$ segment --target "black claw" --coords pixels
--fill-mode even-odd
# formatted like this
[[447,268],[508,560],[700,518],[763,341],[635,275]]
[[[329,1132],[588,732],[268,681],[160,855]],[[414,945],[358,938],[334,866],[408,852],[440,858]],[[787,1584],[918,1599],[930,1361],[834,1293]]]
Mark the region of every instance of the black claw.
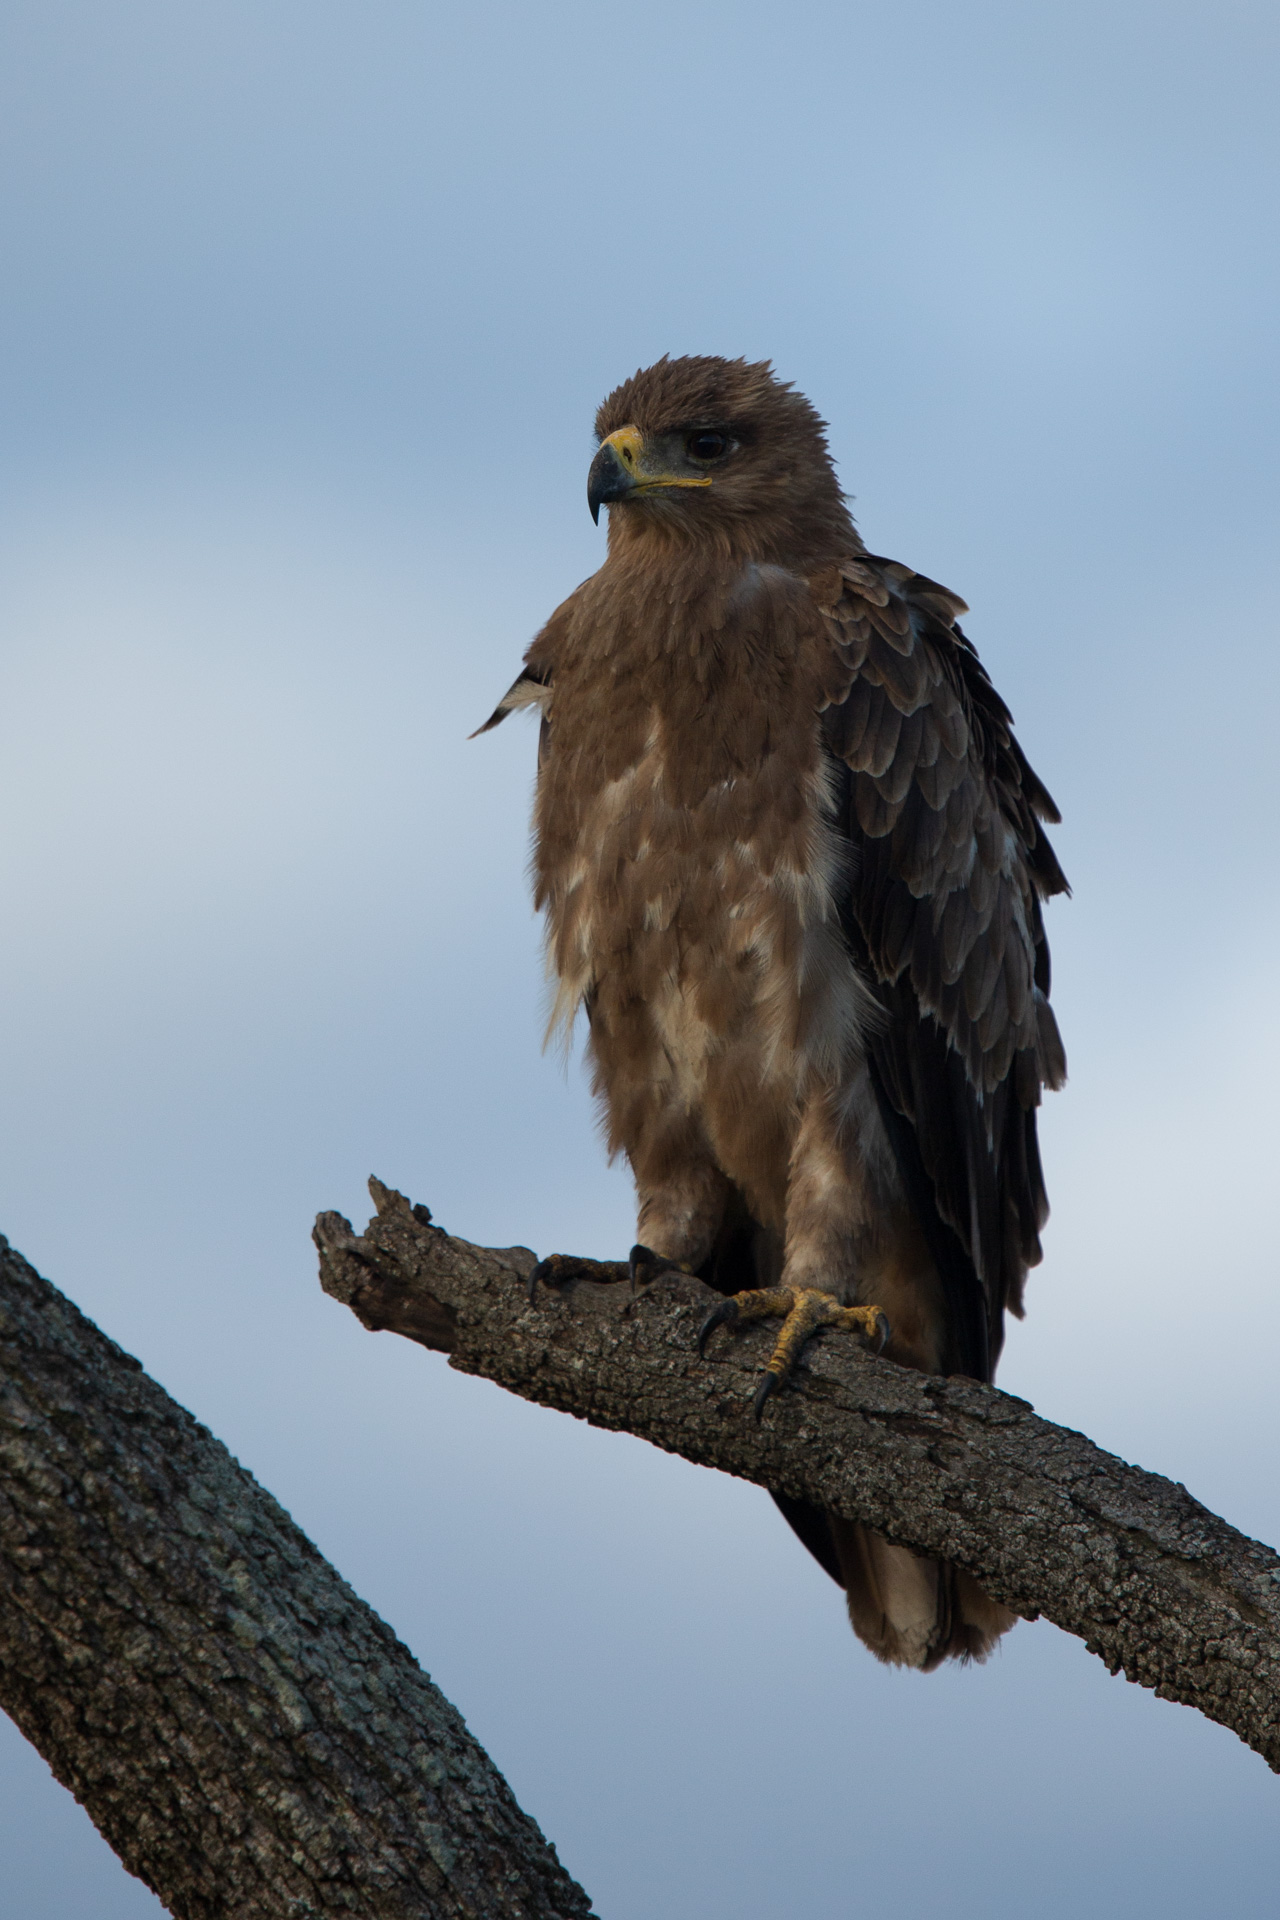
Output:
[[877,1320],[877,1340],[872,1351],[877,1357],[881,1354],[891,1334],[890,1322],[884,1312],[879,1312]]
[[760,1422],[767,1402],[778,1384],[778,1376],[771,1371],[765,1371],[753,1399],[753,1411],[756,1422]]
[[631,1248],[628,1263],[631,1293],[633,1297],[640,1285],[647,1284],[670,1269],[671,1263],[663,1259],[643,1244],[637,1243]]
[[639,1286],[649,1286],[669,1274],[686,1277],[686,1270],[671,1260],[656,1253],[644,1245],[638,1243],[631,1248],[628,1263],[628,1271],[633,1299]]
[[719,1303],[706,1318],[699,1331],[697,1343],[699,1357],[705,1357],[706,1344],[711,1334],[720,1326],[736,1322],[740,1311],[737,1302],[732,1296],[728,1296]]

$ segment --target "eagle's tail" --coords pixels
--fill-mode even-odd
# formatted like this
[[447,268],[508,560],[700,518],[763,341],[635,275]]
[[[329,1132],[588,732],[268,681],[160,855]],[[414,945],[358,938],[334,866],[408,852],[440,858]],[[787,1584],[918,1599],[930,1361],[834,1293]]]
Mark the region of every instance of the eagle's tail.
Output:
[[972,1576],[950,1562],[917,1556],[857,1523],[827,1514],[827,1522],[846,1591],[849,1615],[856,1634],[881,1661],[929,1672],[947,1658],[983,1661],[1002,1634],[1014,1624],[1015,1615],[990,1597]]
[[917,1555],[862,1526],[781,1493],[772,1496],[795,1533],[836,1583],[845,1589],[851,1623],[859,1637],[880,1660],[929,1672],[947,1658],[983,1661],[1017,1616],[992,1599],[972,1576],[949,1562]]

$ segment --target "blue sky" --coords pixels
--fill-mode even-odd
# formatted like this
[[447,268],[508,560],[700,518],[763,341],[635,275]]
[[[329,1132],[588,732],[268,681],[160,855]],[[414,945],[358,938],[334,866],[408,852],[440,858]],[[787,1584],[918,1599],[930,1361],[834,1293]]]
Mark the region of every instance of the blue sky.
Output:
[[[1056,988],[1073,1076],[1044,1117],[1053,1220],[1001,1383],[1276,1542],[1276,1484],[1277,822],[1277,14],[1258,4],[580,6],[10,3],[0,24],[0,726],[0,1229],[226,1440],[408,1642],[466,1716],[609,1920],[949,1913],[956,1917],[1271,1914],[1280,1856],[1274,1779],[1227,1733],[1118,1681],[1050,1626],[1020,1626],[987,1669],[920,1677],[883,1672],[849,1636],[836,1594],[753,1490],[517,1402],[392,1338],[371,1337],[318,1292],[308,1226],[322,1206],[365,1219],[364,1176],[377,1171],[469,1239],[608,1254],[631,1241],[628,1180],[603,1164],[580,1068],[541,1056],[542,965],[524,877],[533,729],[469,742],[544,616],[603,556],[584,503],[592,412],[604,390],[665,350],[766,354],[819,405],[867,543],[947,582],[1065,818],[1057,840],[1076,895],[1051,909]],[[0,1727],[0,1882],[25,1920],[157,1912],[7,1723]]]

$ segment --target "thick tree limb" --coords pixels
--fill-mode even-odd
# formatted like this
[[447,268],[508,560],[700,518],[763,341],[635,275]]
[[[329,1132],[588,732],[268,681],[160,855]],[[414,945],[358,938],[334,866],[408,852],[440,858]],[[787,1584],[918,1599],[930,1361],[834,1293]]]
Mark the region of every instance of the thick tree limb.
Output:
[[387,1328],[450,1354],[452,1366],[490,1378],[522,1396],[859,1520],[908,1547],[953,1559],[979,1576],[996,1597],[1027,1618],[1043,1613],[1120,1673],[1229,1727],[1280,1772],[1280,1558],[1206,1510],[1180,1486],[1107,1455],[1082,1435],[1040,1419],[1027,1403],[969,1380],[926,1376],[867,1356],[851,1340],[825,1337],[812,1350],[800,1390],[776,1395],[761,1426],[749,1416],[749,1399],[773,1333],[759,1328],[717,1344],[705,1363],[696,1356],[696,1330],[717,1295],[697,1280],[671,1277],[633,1301],[623,1287],[582,1282],[530,1302],[524,1279],[535,1259],[526,1249],[491,1250],[472,1246],[429,1224],[430,1214],[372,1181],[377,1216],[359,1240],[340,1214],[321,1214],[316,1226],[323,1286],[372,1329]]
[[127,1864],[182,1920],[300,1920],[343,1913],[386,1920],[587,1920],[589,1904],[456,1713],[394,1636],[222,1446],[0,1239],[0,1701]]

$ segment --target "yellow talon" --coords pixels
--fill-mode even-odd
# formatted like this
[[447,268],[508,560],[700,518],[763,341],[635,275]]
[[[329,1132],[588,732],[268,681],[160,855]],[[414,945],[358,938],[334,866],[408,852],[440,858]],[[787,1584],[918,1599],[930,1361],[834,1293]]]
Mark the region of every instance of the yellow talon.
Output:
[[783,1316],[783,1323],[775,1349],[767,1364],[754,1402],[757,1419],[775,1386],[788,1376],[808,1341],[820,1327],[831,1326],[877,1339],[877,1352],[881,1350],[889,1334],[889,1323],[882,1310],[874,1306],[845,1307],[831,1294],[819,1289],[782,1287],[749,1291],[725,1298],[706,1319],[698,1337],[699,1353],[703,1353],[710,1334],[723,1323],[739,1326],[761,1318]]

